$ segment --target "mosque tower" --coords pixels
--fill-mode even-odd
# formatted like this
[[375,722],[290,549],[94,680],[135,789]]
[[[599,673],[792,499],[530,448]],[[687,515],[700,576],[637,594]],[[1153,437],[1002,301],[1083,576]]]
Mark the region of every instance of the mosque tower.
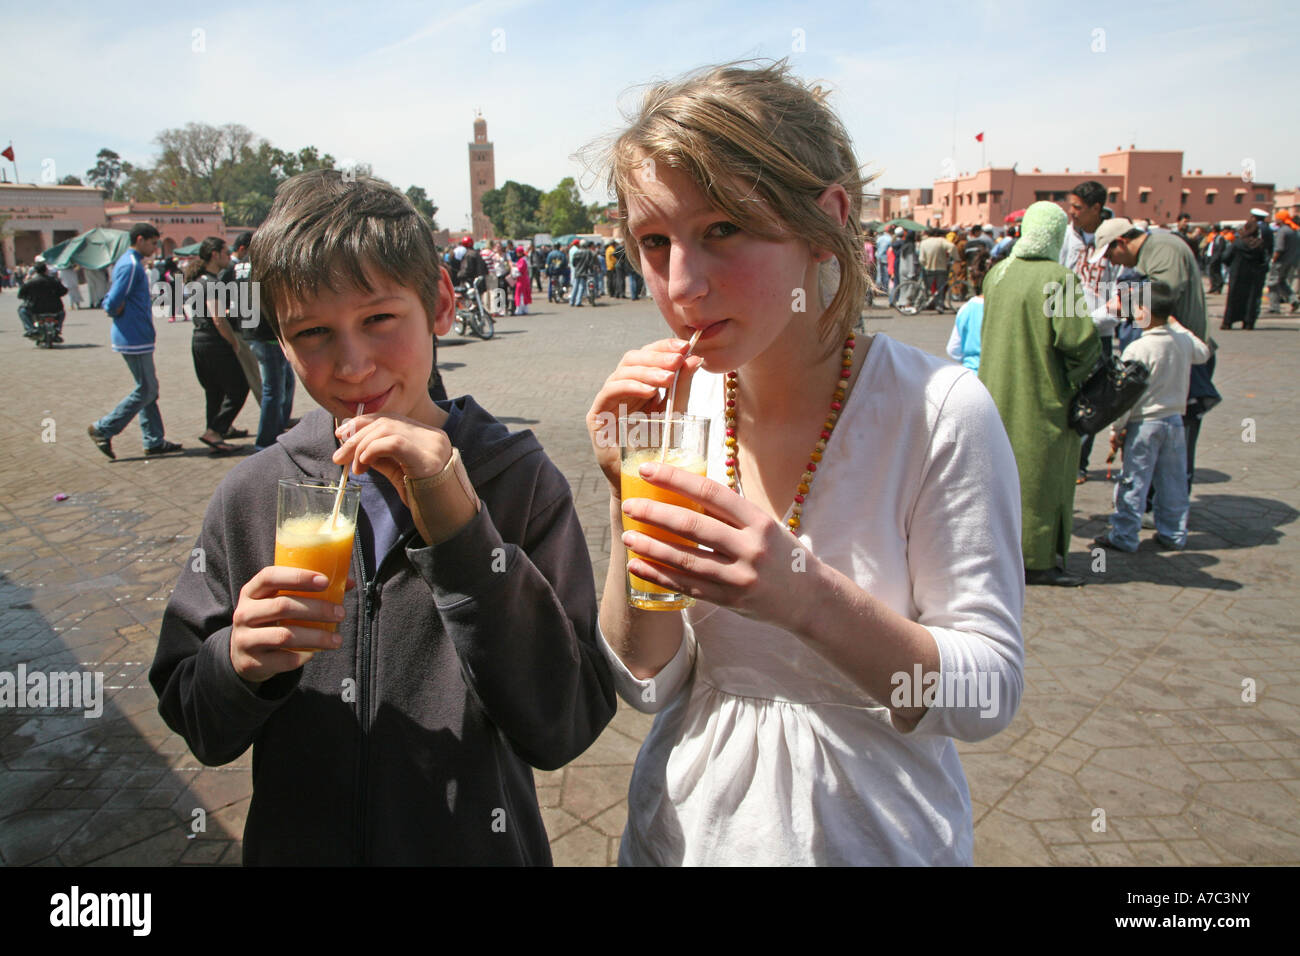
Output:
[[471,198],[472,231],[474,239],[495,238],[492,223],[482,211],[481,198],[488,191],[495,189],[494,145],[487,139],[487,123],[476,109],[476,118],[473,125],[474,139],[468,146]]

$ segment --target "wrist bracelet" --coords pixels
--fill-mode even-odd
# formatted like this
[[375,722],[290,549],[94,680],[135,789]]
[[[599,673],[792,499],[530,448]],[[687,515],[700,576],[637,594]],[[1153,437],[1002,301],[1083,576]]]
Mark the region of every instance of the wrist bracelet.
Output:
[[410,508],[417,528],[429,545],[438,544],[452,537],[479,512],[481,504],[465,469],[459,450],[454,447],[451,457],[439,474],[415,479],[403,476]]

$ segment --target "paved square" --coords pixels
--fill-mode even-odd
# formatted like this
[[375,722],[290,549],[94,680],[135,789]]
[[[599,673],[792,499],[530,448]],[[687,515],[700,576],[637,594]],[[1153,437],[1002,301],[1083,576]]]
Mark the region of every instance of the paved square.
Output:
[[[977,864],[1300,864],[1300,602],[1296,596],[1296,519],[1300,505],[1297,405],[1300,322],[1264,316],[1255,332],[1221,332],[1216,384],[1225,397],[1201,429],[1187,552],[1163,553],[1146,540],[1137,554],[1094,556],[1087,548],[1111,509],[1101,442],[1094,451],[1092,480],[1078,489],[1072,569],[1089,577],[1084,589],[1030,589],[1025,614],[1026,692],[1010,729],[980,744],[959,744],[974,804]],[[187,445],[183,456],[145,460],[135,422],[114,441],[118,461],[104,459],[84,433],[133,386],[124,363],[108,346],[108,320],[102,311],[69,312],[62,349],[39,352],[22,338],[12,289],[0,293],[0,375],[7,387],[0,419],[0,588],[0,671],[102,671],[107,701],[98,719],[70,709],[0,708],[0,862],[7,864],[236,864],[250,789],[250,753],[227,767],[203,768],[161,721],[147,676],[165,603],[191,552],[211,491],[236,459],[210,458],[201,444],[203,398],[190,359],[190,325],[159,323],[157,362],[167,437]],[[575,311],[536,300],[536,315],[502,320],[493,342],[449,338],[439,348],[450,393],[470,393],[511,428],[532,428],[570,482],[600,582],[608,560],[607,493],[591,458],[582,415],[623,352],[665,334],[654,303],[605,300]],[[614,861],[626,811],[626,781],[650,720],[622,705],[611,726],[583,756],[561,770],[535,774],[557,864],[603,864]],[[876,309],[868,327],[941,355],[952,316],[901,317]],[[257,408],[250,401],[236,425],[255,431]],[[1211,327],[1217,327],[1224,298],[1212,296]],[[300,387],[296,414],[312,406]]]

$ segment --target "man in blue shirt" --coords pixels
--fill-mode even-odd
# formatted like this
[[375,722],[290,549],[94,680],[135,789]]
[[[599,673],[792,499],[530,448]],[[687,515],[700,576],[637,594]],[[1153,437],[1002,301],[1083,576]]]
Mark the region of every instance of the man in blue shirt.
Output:
[[122,355],[136,383],[136,388],[108,415],[88,427],[88,433],[95,445],[110,459],[116,459],[110,442],[139,413],[146,457],[181,451],[182,444],[166,441],[161,415],[157,405],[158,383],[153,357],[156,335],[153,323],[149,284],[142,261],[155,253],[160,232],[150,223],[137,223],[129,232],[131,248],[119,258],[113,269],[110,288],[101,305],[113,321],[111,336],[112,350]]

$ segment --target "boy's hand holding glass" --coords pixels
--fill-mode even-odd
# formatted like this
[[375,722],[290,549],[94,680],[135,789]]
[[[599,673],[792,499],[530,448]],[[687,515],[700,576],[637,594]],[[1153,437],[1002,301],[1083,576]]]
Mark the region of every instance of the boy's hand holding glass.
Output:
[[663,529],[707,548],[711,551],[657,540],[634,530],[623,533],[622,544],[644,558],[629,559],[628,572],[657,585],[792,630],[809,616],[801,610],[796,596],[815,593],[809,579],[816,576],[817,560],[792,533],[755,505],[716,481],[674,466],[655,462],[641,465],[639,475],[647,483],[698,503],[700,512],[645,498],[631,498],[622,502],[622,512],[634,520]]
[[[284,591],[305,592],[323,592],[330,586],[327,575],[304,569],[272,565],[262,569],[241,588],[238,602],[232,616],[230,655],[236,673],[247,682],[260,683],[277,674],[297,669],[305,664],[317,650],[330,650],[341,646],[341,635],[327,628],[335,628],[345,615],[342,604],[320,599],[280,593]],[[350,590],[356,585],[349,576],[345,589]],[[322,622],[319,629],[308,626],[308,622]]]

